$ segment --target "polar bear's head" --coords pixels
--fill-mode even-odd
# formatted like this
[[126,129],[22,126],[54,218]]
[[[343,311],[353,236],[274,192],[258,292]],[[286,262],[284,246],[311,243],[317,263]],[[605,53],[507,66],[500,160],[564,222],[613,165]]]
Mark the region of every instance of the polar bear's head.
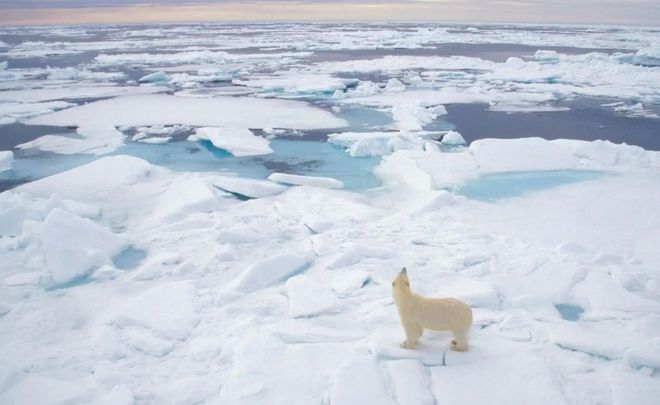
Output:
[[410,292],[410,286],[406,268],[404,266],[397,275],[392,283],[393,291],[396,292]]

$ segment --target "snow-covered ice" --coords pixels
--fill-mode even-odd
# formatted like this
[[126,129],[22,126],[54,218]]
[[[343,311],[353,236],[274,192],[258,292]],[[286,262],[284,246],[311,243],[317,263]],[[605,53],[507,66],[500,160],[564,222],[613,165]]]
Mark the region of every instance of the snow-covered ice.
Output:
[[196,133],[187,139],[192,141],[205,140],[209,141],[216,147],[227,151],[237,157],[270,154],[274,151],[269,146],[268,140],[262,137],[256,136],[248,129],[244,128],[220,128],[204,127],[196,130]]
[[[491,139],[487,130],[476,140],[450,125],[454,104],[479,103],[490,114],[562,114],[587,99],[603,117],[622,119],[636,129],[655,128],[660,97],[657,29],[641,27],[580,27],[419,24],[288,24],[0,27],[0,66],[0,185],[0,323],[0,403],[105,404],[429,404],[440,403],[655,404],[660,396],[660,152],[603,140],[542,139],[533,125],[524,139]],[[413,290],[426,296],[455,296],[469,303],[475,313],[469,352],[451,352],[449,333],[426,331],[415,351],[399,347],[405,336],[391,297],[391,280],[406,265]]]
[[281,173],[273,173],[267,178],[274,182],[292,185],[296,185],[317,187],[335,189],[343,188],[343,184],[341,181],[331,178],[315,176],[305,176]]

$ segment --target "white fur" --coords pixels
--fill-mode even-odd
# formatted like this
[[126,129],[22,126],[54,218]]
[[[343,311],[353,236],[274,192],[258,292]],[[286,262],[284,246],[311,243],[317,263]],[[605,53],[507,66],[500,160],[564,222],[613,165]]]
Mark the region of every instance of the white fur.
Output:
[[397,276],[392,283],[393,288],[392,293],[399,315],[402,324],[406,334],[406,340],[400,345],[408,350],[414,348],[425,329],[440,331],[450,331],[454,337],[451,343],[452,350],[463,351],[468,350],[468,343],[472,322],[472,310],[466,303],[454,298],[427,298],[416,294],[411,291],[405,267]]

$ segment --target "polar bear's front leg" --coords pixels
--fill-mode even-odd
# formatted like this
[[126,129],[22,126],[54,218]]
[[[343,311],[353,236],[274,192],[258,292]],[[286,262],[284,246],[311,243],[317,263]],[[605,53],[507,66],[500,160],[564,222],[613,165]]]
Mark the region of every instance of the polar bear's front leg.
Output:
[[406,335],[406,339],[400,346],[406,349],[413,349],[417,344],[419,339],[422,335],[423,329],[419,324],[413,321],[402,322]]

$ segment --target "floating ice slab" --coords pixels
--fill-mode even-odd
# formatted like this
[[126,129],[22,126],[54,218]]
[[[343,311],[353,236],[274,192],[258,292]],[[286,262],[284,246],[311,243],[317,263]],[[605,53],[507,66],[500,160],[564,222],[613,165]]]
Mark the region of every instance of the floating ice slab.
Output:
[[166,74],[165,72],[162,71],[156,72],[144,76],[137,80],[141,83],[165,83],[170,81],[171,77]]
[[423,136],[425,134],[418,134],[402,132],[343,132],[343,133],[328,134],[328,141],[332,143],[346,148],[349,155],[354,157],[373,156],[378,156],[388,154],[398,150],[413,149],[422,149],[426,141]]
[[167,87],[147,86],[109,86],[105,85],[97,86],[71,85],[70,84],[63,88],[58,87],[39,89],[32,89],[10,90],[0,92],[0,101],[5,102],[35,103],[48,101],[110,97],[158,93],[167,90]]
[[13,152],[11,151],[0,151],[0,173],[11,169],[14,156]]
[[49,102],[19,103],[10,102],[4,103],[0,103],[0,125],[13,123],[19,120],[25,119],[63,109],[73,106],[75,104],[63,101],[51,101]]
[[273,153],[268,140],[262,137],[254,135],[249,129],[243,128],[216,128],[207,127],[197,129],[195,135],[192,135],[187,139],[191,141],[204,140],[208,140],[217,148],[225,150],[237,157],[263,155]]
[[292,74],[281,74],[274,76],[261,78],[257,77],[252,77],[245,80],[233,80],[233,83],[245,86],[260,88],[266,91],[277,91],[287,93],[300,94],[326,93],[331,94],[336,90],[344,90],[349,86],[353,86],[357,84],[358,80],[354,79],[343,79],[321,74],[307,74],[296,72]]
[[308,262],[304,257],[288,254],[283,254],[264,259],[256,262],[245,270],[234,280],[230,283],[229,288],[240,292],[248,293],[258,289],[264,288],[282,281],[299,272],[306,266]]
[[213,184],[220,189],[246,199],[253,198],[261,198],[276,195],[287,189],[288,187],[268,181],[257,180],[237,177],[222,176],[224,177],[219,176],[213,179]]
[[66,283],[82,276],[86,275],[96,267],[111,262],[111,257],[119,253],[128,246],[127,242],[108,230],[97,225],[92,221],[78,217],[56,207],[44,221],[41,237],[48,270],[52,276],[53,281],[58,284]]
[[195,126],[229,127],[238,128],[280,128],[305,129],[342,127],[348,125],[345,121],[335,117],[330,113],[302,102],[289,100],[261,99],[242,97],[191,98],[165,95],[146,95],[121,97],[89,103],[81,106],[27,120],[26,124],[37,125],[76,126],[123,126],[174,125],[179,124]]
[[89,154],[98,155],[110,153],[124,144],[124,135],[112,126],[96,125],[86,125],[77,128],[77,132],[80,138],[75,138],[53,135],[46,135],[29,142],[18,145],[18,149],[27,149],[34,148],[44,151],[65,154]]
[[315,187],[337,189],[343,188],[344,184],[340,181],[335,179],[326,177],[308,176],[296,175],[280,173],[273,173],[267,178],[272,181],[285,184]]
[[144,160],[130,156],[119,155],[117,156],[105,157],[85,165],[23,185],[20,189],[37,195],[44,196],[48,198],[57,193],[63,197],[83,201],[102,199],[111,192],[123,186],[129,186],[145,180],[147,176],[156,169]]
[[[483,139],[472,142],[469,149],[479,164],[479,170],[485,173],[518,171],[571,169],[577,166],[578,162],[572,150],[556,143],[539,138],[522,138],[513,140],[495,139]],[[502,156],[515,156],[515,159],[503,159]]]

